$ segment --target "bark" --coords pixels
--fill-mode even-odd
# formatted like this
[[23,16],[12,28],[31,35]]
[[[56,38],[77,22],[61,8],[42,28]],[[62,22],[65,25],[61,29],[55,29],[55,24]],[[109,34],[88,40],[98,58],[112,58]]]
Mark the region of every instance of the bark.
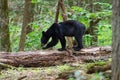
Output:
[[112,46],[113,50],[112,51],[113,55],[112,53],[112,80],[120,80],[120,0],[113,0],[113,12],[112,21],[113,19],[112,24],[112,29],[113,35],[112,39],[113,37],[112,42],[113,40]]
[[68,63],[78,62],[79,63],[93,61],[93,63],[96,59],[96,61],[99,60],[103,60],[104,58],[107,59],[110,57],[111,57],[111,48],[109,47],[93,47],[95,48],[83,49],[80,51],[75,51],[71,50],[63,51],[59,52],[61,51],[52,50],[44,51],[26,52],[22,52],[12,53],[0,53],[0,62],[6,64],[18,67],[18,66],[29,67],[33,67],[48,66],[52,66]]
[[[29,33],[29,30],[31,31],[30,24],[29,23],[33,20],[33,13],[32,12],[34,12],[32,11],[32,3],[31,3],[31,0],[25,0],[24,14],[23,14],[23,25],[22,25],[21,38],[20,38],[20,43],[19,43],[19,51],[23,51],[24,50],[24,46],[25,46],[26,34]],[[28,29],[29,29],[29,30]]]
[[58,2],[57,6],[55,19],[55,23],[58,23],[59,12],[60,8],[60,0],[58,0]]
[[[35,3],[31,3],[30,6],[30,11],[29,9],[30,15],[29,13],[30,20],[29,18],[29,23],[33,22],[34,18],[34,11]],[[26,29],[26,34],[27,34],[33,31],[32,26],[33,25],[28,25]]]
[[62,0],[60,0],[60,6],[62,11],[63,21],[66,21],[67,19],[66,11],[65,8],[64,1]]
[[[59,0],[60,2],[60,6],[62,11],[63,21],[66,21],[67,19],[66,11],[65,8],[64,1],[63,0]],[[72,38],[71,37],[67,37],[68,47],[71,48],[73,47],[72,40]]]
[[8,4],[7,0],[0,0],[0,51],[5,51],[10,52],[11,51],[10,44],[10,40],[9,29],[9,25],[8,27],[9,23],[8,12]]

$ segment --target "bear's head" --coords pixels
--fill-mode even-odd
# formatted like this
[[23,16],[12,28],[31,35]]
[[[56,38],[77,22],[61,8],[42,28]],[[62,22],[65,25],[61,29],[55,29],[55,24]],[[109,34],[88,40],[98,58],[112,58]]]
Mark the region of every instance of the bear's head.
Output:
[[43,46],[48,42],[49,38],[46,33],[46,32],[43,31],[42,33],[41,42],[41,46]]

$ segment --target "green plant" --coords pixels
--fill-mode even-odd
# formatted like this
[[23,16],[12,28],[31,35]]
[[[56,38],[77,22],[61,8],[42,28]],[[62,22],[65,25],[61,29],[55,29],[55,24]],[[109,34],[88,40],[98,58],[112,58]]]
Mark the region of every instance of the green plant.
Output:
[[112,32],[111,25],[107,24],[108,25],[100,25],[98,28],[98,45],[100,46],[111,45],[112,41]]
[[87,47],[91,45],[92,36],[89,34],[88,34],[84,36],[84,42],[86,47]]
[[[107,3],[102,3],[105,1],[96,2],[95,0],[94,4],[95,8],[97,8],[100,10],[95,9],[95,13],[92,13],[89,11],[90,10],[84,7],[74,6],[73,5],[70,9],[68,5],[67,7],[67,11],[68,19],[71,20],[76,20],[82,23],[87,27],[85,28],[89,28],[90,24],[91,17],[92,18],[96,19],[98,18],[102,19],[101,20],[95,27],[99,28],[98,29],[96,33],[97,33],[98,37],[98,42],[94,44],[96,44],[100,46],[107,45],[111,45],[112,36],[111,25],[110,26],[112,13],[111,8],[112,8],[111,4]],[[40,42],[41,34],[43,30],[45,31],[54,21],[55,14],[55,10],[56,8],[55,3],[57,3],[58,2],[54,0],[54,1],[50,2],[50,0],[32,0],[32,3],[38,4],[35,7],[34,21],[30,24],[32,24],[33,31],[26,36],[25,49],[26,50],[36,50],[41,49]],[[11,11],[10,14],[10,20],[9,24],[10,28],[10,36],[12,51],[18,51],[19,46],[20,34],[21,36],[22,20],[21,12],[22,8],[19,12],[19,10],[15,11]],[[92,46],[91,43],[92,38],[93,36],[89,34],[88,34],[84,36],[85,47],[86,46]],[[24,5],[24,1],[22,1],[19,3],[17,0],[17,4],[21,4],[20,5],[20,6]],[[60,14],[59,18],[59,22],[62,21],[62,17]],[[56,44],[58,45],[53,48],[57,48],[61,46],[60,44]],[[41,10],[37,11],[38,7]],[[69,0],[67,1],[64,2],[67,3],[68,3]],[[84,4],[85,6],[89,4]],[[37,12],[41,11],[40,12],[40,13]]]
[[21,33],[20,35],[21,31],[21,30],[20,26],[17,26],[12,23],[9,24],[10,28],[9,26],[10,32],[10,38],[12,51],[17,51],[19,46],[19,41]]
[[[112,39],[111,41],[112,36],[111,25],[110,26],[112,13],[111,9],[111,5],[109,3],[105,3],[95,2],[94,5],[97,6],[97,4],[100,5],[101,9],[100,11],[95,11],[95,13],[92,13],[88,10],[84,10],[86,9],[77,6],[73,6],[72,8],[72,12],[74,12],[74,14],[69,12],[68,11],[68,15],[70,15],[69,17],[72,19],[79,20],[77,21],[81,22],[86,25],[87,28],[89,28],[91,19],[94,19],[95,20],[99,18],[100,19],[101,19],[97,25],[96,25],[92,27],[96,27],[98,29],[94,32],[97,34],[98,38],[98,43],[97,41],[94,45],[104,46],[107,45],[111,45],[111,43]],[[93,35],[88,34],[84,36],[85,47],[86,46],[92,46],[91,44]]]

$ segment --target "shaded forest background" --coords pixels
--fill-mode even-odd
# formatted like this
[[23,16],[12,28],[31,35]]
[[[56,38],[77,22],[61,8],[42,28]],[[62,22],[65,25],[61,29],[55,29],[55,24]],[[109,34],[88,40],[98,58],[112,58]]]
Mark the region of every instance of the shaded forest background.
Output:
[[[87,29],[86,33],[84,37],[84,43],[85,47],[94,46],[100,46],[111,45],[112,37],[111,22],[112,10],[111,12],[112,7],[111,3],[113,2],[110,0],[64,0],[65,5],[66,9],[66,13],[68,17],[68,20],[76,20],[86,25]],[[40,43],[41,33],[43,30],[47,30],[47,29],[55,20],[56,8],[58,0],[32,0],[31,5],[32,6],[31,9],[32,17],[31,22],[30,22],[28,27],[27,28],[27,32],[25,44],[24,50],[36,50],[41,49]],[[10,0],[8,1],[9,15],[9,23],[10,37],[11,47],[12,51],[18,51],[19,49],[20,38],[23,22],[24,24],[24,17],[23,12],[24,14],[25,1],[23,0],[19,1],[15,0]],[[62,17],[61,12],[58,19],[58,23],[62,21]],[[58,45],[53,48],[56,48],[62,45],[59,44]]]
[[[56,62],[55,66],[54,71],[58,64],[63,64],[65,63],[65,67],[66,69],[66,64],[67,62],[67,66],[74,67],[73,72],[76,71],[76,66],[79,70],[83,70],[83,67],[86,73],[86,68],[88,69],[86,64],[87,62],[89,67],[93,61],[94,66],[89,69],[90,71],[97,72],[94,67],[98,66],[99,63],[100,67],[99,69],[98,67],[98,73],[100,69],[111,69],[111,55],[113,60],[112,65],[113,74],[112,77],[116,78],[112,80],[118,80],[119,76],[119,55],[119,14],[118,4],[119,6],[119,0],[117,0],[113,1],[113,9],[112,6],[112,0],[23,0],[19,1],[15,0],[0,0],[0,53],[1,51],[0,58],[1,74],[4,75],[0,77],[5,77],[3,72],[7,72],[6,73],[7,76],[9,74],[7,70],[5,71],[1,68],[5,68],[4,64],[1,64],[1,62],[7,64],[7,63],[11,65],[14,64],[14,66],[18,66],[22,64],[22,68],[24,64],[24,66],[39,66],[53,65],[53,62]],[[54,53],[57,53],[56,50],[42,50],[40,41],[42,34],[43,29],[44,31],[48,29],[52,23],[54,23],[56,19],[56,13],[58,2],[59,1],[64,1],[67,18],[69,20],[76,20],[83,23],[87,28],[83,39],[84,46],[88,48],[83,49],[79,52],[74,52],[71,50],[66,51],[64,55],[64,53],[55,55]],[[23,50],[27,51],[25,55],[23,51],[17,54],[9,54],[6,52],[1,52],[2,51],[11,51],[15,52],[20,51]],[[58,18],[58,22],[64,21],[62,16],[62,12],[64,11],[60,10],[60,14]],[[112,48],[108,46],[109,47],[97,47],[93,48],[93,46],[103,46],[110,45],[110,46],[113,44]],[[59,73],[62,74],[70,74],[65,72],[67,71],[66,70],[62,68],[63,72]],[[56,49],[62,45],[58,44],[52,49]],[[11,73],[15,75],[16,77],[16,73],[15,72],[14,74],[14,69],[11,69]],[[24,74],[21,76],[25,78],[27,77],[29,78],[33,76],[28,75],[24,77]],[[96,77],[96,80],[97,80],[98,80],[96,74],[95,74],[94,73],[92,77]],[[107,78],[107,80],[109,80],[111,77],[111,70],[110,70],[109,79]],[[103,77],[104,74],[103,75],[99,74],[97,74],[99,77]],[[40,78],[42,73],[40,72],[40,75],[38,75],[38,79]],[[112,8],[113,10],[113,19],[112,16]],[[39,65],[37,65],[36,61],[38,61]],[[53,55],[50,58],[49,54]],[[75,61],[74,64],[72,64],[72,61]],[[79,63],[84,62],[86,63],[81,64]],[[94,78],[93,78],[89,80],[95,80]],[[25,74],[29,72],[27,71],[26,70]],[[51,70],[50,74],[54,72],[52,71]],[[75,79],[70,79],[70,76],[69,78],[70,80],[74,80]],[[113,43],[112,42],[112,37],[114,38],[113,39]],[[20,70],[24,70],[24,68],[20,69]],[[69,71],[68,67],[68,72],[72,70],[70,69]],[[17,68],[16,72],[18,71],[20,72]],[[102,65],[104,62],[105,66]],[[45,68],[41,69],[44,71]],[[67,79],[68,77],[70,75],[67,75]],[[40,71],[39,68],[37,71]],[[64,76],[61,77],[64,79]],[[43,74],[43,76],[45,75],[47,74]],[[95,63],[98,62],[98,64]],[[112,22],[112,27],[111,25]],[[113,31],[113,36],[112,33]],[[41,50],[39,51],[36,50]],[[86,53],[84,54],[81,53]],[[110,54],[113,53],[112,55]],[[45,54],[46,56],[43,55]],[[17,65],[16,63],[17,60]],[[25,63],[23,62],[26,61]],[[115,74],[118,73],[117,75]],[[54,75],[53,73],[52,76]],[[58,59],[58,63],[57,62]]]

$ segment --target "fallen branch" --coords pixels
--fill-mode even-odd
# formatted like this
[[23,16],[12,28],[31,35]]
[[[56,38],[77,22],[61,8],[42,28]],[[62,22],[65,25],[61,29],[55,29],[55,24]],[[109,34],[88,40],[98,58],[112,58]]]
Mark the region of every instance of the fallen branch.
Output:
[[7,64],[1,63],[0,64],[0,70],[3,69],[9,69],[7,68],[11,69],[16,68]]

